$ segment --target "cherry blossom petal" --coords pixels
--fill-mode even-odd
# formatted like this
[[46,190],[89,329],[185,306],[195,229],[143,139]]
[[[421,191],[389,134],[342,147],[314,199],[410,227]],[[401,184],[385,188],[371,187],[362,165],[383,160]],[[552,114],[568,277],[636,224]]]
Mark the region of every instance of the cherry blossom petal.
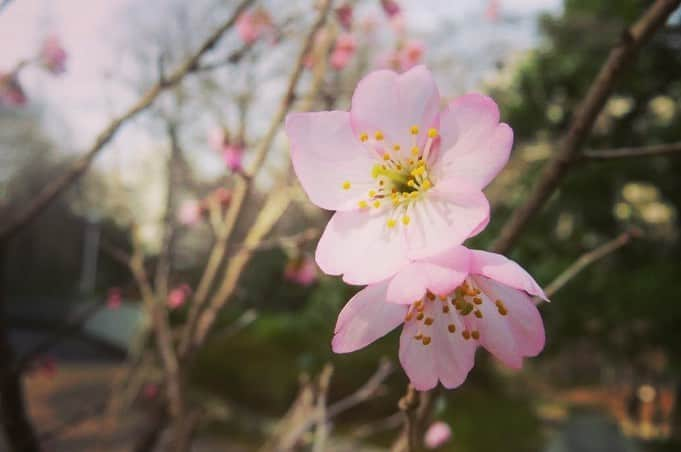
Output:
[[403,322],[407,311],[407,307],[385,302],[387,282],[368,286],[357,293],[345,306],[339,314],[332,343],[332,348],[335,353],[348,353],[363,348],[391,331]]
[[285,128],[291,143],[291,156],[295,172],[311,201],[320,207],[331,210],[345,210],[356,209],[358,200],[376,183],[371,176],[372,167],[378,161],[376,155],[363,146],[354,134],[350,125],[350,114],[346,112],[332,111],[331,112],[295,113],[288,115]]
[[[436,386],[438,379],[447,389],[455,388],[464,382],[474,363],[476,344],[474,340],[465,340],[461,334],[465,327],[460,317],[451,310],[446,314],[441,312],[441,307],[439,302],[426,303],[424,311],[425,317],[433,319],[433,323],[429,325],[413,320],[406,322],[400,339],[400,348],[399,355],[400,361],[411,382],[418,391],[429,390]],[[416,338],[419,334],[430,337],[430,342],[427,346],[420,340]],[[453,332],[450,332],[450,325],[453,325]]]
[[439,157],[434,168],[441,179],[453,179],[479,189],[484,188],[501,170],[508,161],[513,141],[513,131],[506,123],[499,123],[499,111],[497,105],[491,98],[478,94],[469,94],[460,97],[452,102],[440,117],[441,137]]
[[321,270],[330,275],[344,275],[343,279],[346,283],[361,285],[379,282],[395,274],[403,266],[408,263],[404,235],[401,229],[390,229],[386,228],[387,210],[366,211],[335,212],[320,239],[316,252],[316,260]]
[[437,295],[445,295],[450,293],[463,282],[468,273],[469,261],[469,250],[462,246],[456,246],[425,261],[411,263],[405,267],[390,281],[387,294],[387,302],[410,304],[422,298],[428,290]]
[[409,249],[409,257],[414,260],[432,256],[440,251],[460,244],[477,232],[481,230],[480,224],[486,224],[489,220],[490,207],[487,199],[481,191],[471,190],[460,184],[438,182],[420,201],[415,203],[409,210],[409,214],[412,220],[406,230],[406,236]]
[[522,290],[533,296],[536,296],[548,301],[544,292],[531,275],[524,270],[520,265],[502,255],[495,253],[478,250],[470,250],[471,254],[471,273],[484,275],[505,285],[517,289]]
[[[491,353],[509,367],[517,369],[522,368],[522,358],[536,356],[543,349],[545,340],[543,323],[540,315],[529,295],[524,292],[504,285],[487,277],[477,276],[473,279],[481,291],[482,304],[478,308],[482,313],[482,318],[475,320],[480,334],[480,343]],[[502,315],[495,304],[497,300],[501,300],[507,311],[506,315]]]
[[384,134],[388,144],[399,144],[407,150],[412,144],[411,127],[417,124],[421,129],[419,145],[423,145],[426,138],[426,130],[430,127],[437,127],[438,123],[440,96],[431,72],[423,66],[417,66],[400,75],[390,70],[381,70],[373,72],[360,81],[353,95],[351,111],[352,124],[356,134],[365,133],[372,134],[379,130]]

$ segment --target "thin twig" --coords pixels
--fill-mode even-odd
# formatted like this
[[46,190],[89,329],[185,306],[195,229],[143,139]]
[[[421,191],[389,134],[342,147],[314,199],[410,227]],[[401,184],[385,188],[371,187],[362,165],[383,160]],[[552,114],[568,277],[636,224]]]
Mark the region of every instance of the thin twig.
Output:
[[624,32],[620,41],[612,50],[575,114],[558,151],[545,166],[538,180],[524,204],[517,208],[503,227],[498,238],[492,247],[495,252],[505,253],[511,248],[534,214],[538,212],[558,186],[576,158],[577,159],[583,144],[591,132],[594,123],[610,94],[618,78],[627,68],[641,46],[648,41],[657,29],[664,25],[667,19],[681,3],[681,0],[658,0],[647,9],[640,19]]
[[587,267],[617,250],[630,242],[632,238],[640,234],[636,231],[629,231],[621,234],[615,238],[582,255],[571,265],[554,279],[551,283],[546,286],[545,291],[547,297],[551,297],[566,284]]
[[681,156],[681,142],[674,143],[637,147],[622,148],[605,150],[590,150],[584,151],[581,158],[584,160],[606,160],[626,158],[649,157],[655,156],[674,155]]
[[328,435],[327,408],[327,401],[328,393],[331,377],[333,373],[333,367],[330,363],[324,366],[319,379],[316,407],[316,412],[318,419],[313,445],[313,452],[322,452],[325,450],[325,446]]
[[400,400],[398,405],[400,410],[404,416],[404,433],[403,435],[406,439],[406,448],[407,452],[416,452],[418,449],[418,441],[417,426],[418,422],[416,410],[418,406],[418,398],[417,393],[413,386],[410,383],[407,387],[407,391],[403,397]]
[[162,81],[156,83],[124,113],[112,121],[96,138],[94,142],[83,156],[74,161],[64,173],[49,183],[22,209],[5,221],[0,228],[0,240],[6,240],[11,237],[43,211],[43,209],[84,174],[94,159],[105,145],[111,140],[124,123],[149,107],[156,98],[166,89],[178,83],[188,74],[195,71],[202,56],[214,47],[226,31],[231,28],[239,16],[254,0],[242,0],[228,20],[207,38],[199,48]]

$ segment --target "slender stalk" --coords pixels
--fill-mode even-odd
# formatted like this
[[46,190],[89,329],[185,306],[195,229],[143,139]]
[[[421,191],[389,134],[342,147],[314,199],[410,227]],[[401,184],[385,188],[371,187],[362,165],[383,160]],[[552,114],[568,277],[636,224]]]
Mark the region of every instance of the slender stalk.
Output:
[[665,144],[639,147],[622,148],[605,150],[587,150],[582,155],[582,160],[607,160],[627,158],[633,158],[659,156],[672,155],[681,156],[681,142]]

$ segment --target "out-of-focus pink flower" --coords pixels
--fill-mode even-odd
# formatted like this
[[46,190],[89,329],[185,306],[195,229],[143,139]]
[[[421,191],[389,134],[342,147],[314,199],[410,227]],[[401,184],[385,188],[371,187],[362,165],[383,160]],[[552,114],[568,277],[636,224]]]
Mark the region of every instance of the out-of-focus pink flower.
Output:
[[112,309],[113,310],[117,309],[121,306],[122,300],[122,292],[120,288],[116,287],[113,287],[108,290],[106,304],[108,309]]
[[286,266],[284,273],[284,276],[287,280],[300,285],[306,287],[314,283],[318,277],[318,268],[311,256],[305,255],[300,258],[291,260]]
[[200,220],[202,216],[202,209],[199,203],[195,200],[187,200],[182,203],[178,215],[178,219],[181,224],[189,226],[197,224]]
[[242,162],[244,153],[244,149],[243,146],[232,144],[233,145],[226,146],[223,151],[223,158],[226,166],[233,172],[237,173],[243,170]]
[[266,34],[274,31],[274,29],[270,15],[265,9],[257,9],[256,10],[242,13],[236,23],[236,30],[242,40],[247,44],[251,44]]
[[216,127],[209,132],[208,138],[208,142],[211,148],[217,152],[222,152],[229,142],[229,136],[228,132],[225,128],[221,127]]
[[427,448],[432,449],[438,448],[446,443],[450,440],[452,432],[450,427],[446,422],[438,421],[431,424],[427,430],[424,437],[424,443]]
[[455,99],[441,113],[439,92],[431,73],[422,65],[400,75],[386,70],[372,72],[360,81],[352,97],[351,111],[292,113],[288,115],[285,127],[291,146],[291,156],[295,172],[310,200],[319,207],[336,211],[326,227],[317,247],[316,261],[323,272],[333,275],[343,275],[344,282],[360,285],[375,283],[390,277],[409,261],[429,256],[459,244],[480,232],[489,222],[489,203],[482,191],[507,162],[513,142],[513,132],[508,125],[499,122],[500,116],[496,103],[489,97],[479,94],[468,94]]
[[495,22],[499,20],[500,0],[489,0],[487,6],[485,10],[485,18],[491,22]]
[[55,75],[59,75],[65,72],[66,68],[67,53],[62,46],[60,41],[56,35],[50,35],[43,42],[40,53],[40,59],[44,67],[50,72]]
[[422,62],[425,49],[423,43],[416,41],[408,41],[401,50],[399,56],[400,64],[400,68],[402,71],[406,71],[414,67]]
[[381,5],[386,15],[391,18],[397,15],[401,14],[401,8],[398,3],[394,0],[381,0]]
[[346,3],[335,9],[336,16],[339,22],[344,29],[349,31],[352,27],[353,15],[353,7],[350,3]]
[[157,397],[159,392],[159,388],[157,384],[153,383],[149,383],[145,384],[142,391],[142,395],[144,399],[149,400],[153,400]]
[[0,72],[0,105],[13,106],[21,106],[25,104],[27,100],[26,96],[15,73],[6,73]]
[[335,43],[333,51],[330,60],[331,65],[336,69],[339,70],[343,69],[350,61],[354,55],[357,46],[355,38],[352,34],[344,33],[339,35]]
[[175,288],[170,291],[168,297],[167,304],[170,309],[176,309],[182,306],[185,302],[187,297],[191,294],[191,290],[190,286],[186,284],[183,284]]
[[524,357],[536,356],[543,348],[545,339],[542,319],[532,299],[534,295],[546,300],[544,292],[529,274],[517,264],[501,255],[457,246],[442,253],[404,265],[393,278],[365,287],[348,302],[339,315],[332,344],[335,353],[348,353],[365,347],[398,326],[404,324],[400,340],[399,359],[413,386],[420,391],[432,389],[440,382],[447,388],[454,388],[462,384],[473,366],[476,347],[481,345],[506,365],[515,369],[521,368]]

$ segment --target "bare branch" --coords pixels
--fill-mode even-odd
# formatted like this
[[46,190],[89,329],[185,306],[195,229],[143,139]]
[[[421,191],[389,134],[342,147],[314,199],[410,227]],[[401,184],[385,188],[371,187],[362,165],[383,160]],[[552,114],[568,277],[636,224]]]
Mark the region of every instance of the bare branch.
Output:
[[207,38],[199,48],[162,81],[156,83],[134,104],[124,113],[112,121],[96,138],[94,142],[85,154],[73,162],[66,172],[49,183],[22,209],[17,214],[10,217],[0,228],[0,240],[7,240],[41,213],[43,209],[84,174],[94,159],[105,145],[109,142],[124,123],[149,107],[156,98],[166,89],[178,83],[188,74],[195,71],[202,56],[216,45],[225,32],[231,28],[243,10],[249,6],[254,0],[242,0],[228,20]]
[[551,297],[566,284],[588,266],[603,258],[629,243],[632,239],[640,234],[636,231],[629,231],[621,234],[617,237],[584,254],[546,286],[545,291],[547,297]]
[[492,247],[494,251],[504,253],[511,248],[534,214],[538,212],[560,183],[572,164],[578,156],[584,142],[589,135],[596,119],[612,91],[616,81],[625,70],[643,44],[648,41],[655,31],[665,23],[667,19],[680,4],[681,0],[658,0],[647,9],[640,19],[624,32],[620,41],[612,50],[575,114],[558,151],[546,165],[532,191],[523,205],[516,209],[502,229],[500,235]]
[[623,148],[604,150],[588,150],[582,153],[582,160],[605,160],[625,158],[650,157],[654,156],[675,155],[681,156],[681,142],[657,145],[638,147]]

